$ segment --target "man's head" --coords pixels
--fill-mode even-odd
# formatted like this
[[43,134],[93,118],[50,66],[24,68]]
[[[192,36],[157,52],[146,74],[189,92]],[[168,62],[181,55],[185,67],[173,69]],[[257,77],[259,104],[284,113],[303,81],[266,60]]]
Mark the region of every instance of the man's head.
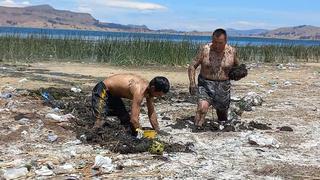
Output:
[[220,53],[224,51],[225,46],[227,42],[227,34],[225,30],[223,29],[217,29],[213,32],[212,37],[212,45],[215,52]]
[[150,95],[156,97],[161,96],[169,92],[170,86],[170,84],[167,78],[161,76],[157,76],[150,81],[149,86],[150,91]]

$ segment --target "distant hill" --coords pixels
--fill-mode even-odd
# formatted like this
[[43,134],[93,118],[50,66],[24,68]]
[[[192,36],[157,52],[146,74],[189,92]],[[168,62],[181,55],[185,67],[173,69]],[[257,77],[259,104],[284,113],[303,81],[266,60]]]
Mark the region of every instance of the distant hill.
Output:
[[[101,22],[87,13],[81,13],[55,9],[49,5],[40,5],[38,6],[33,6],[21,8],[19,7],[0,7],[0,26],[21,27],[49,28],[58,29],[71,29],[92,30],[105,31],[128,32],[137,32],[175,34],[202,35],[211,35],[213,32],[205,32],[193,31],[189,32],[177,31],[172,29],[154,30],[149,29],[146,25],[125,25],[107,22]],[[292,27],[286,27],[273,30],[258,29],[246,30],[227,29],[228,36],[249,37],[284,38],[287,39],[316,39],[320,40],[320,27],[305,25]]]
[[276,38],[295,39],[305,39],[316,40],[320,40],[320,27],[318,27],[307,25],[300,25],[302,26],[288,27],[280,28],[263,33],[260,34],[260,36],[271,38]]
[[229,36],[246,36],[244,37],[251,36],[258,36],[260,34],[266,33],[269,31],[265,29],[259,29],[243,30],[230,29],[232,28],[228,29],[227,28],[227,32]]
[[146,26],[130,25],[124,25],[112,23],[104,23],[94,18],[88,13],[80,13],[62,10],[57,10],[49,5],[40,5],[38,6],[33,6],[21,8],[15,7],[0,7],[0,26],[26,27],[52,28],[63,29],[75,29],[92,30],[115,31],[125,31],[142,32],[146,32],[150,31]]

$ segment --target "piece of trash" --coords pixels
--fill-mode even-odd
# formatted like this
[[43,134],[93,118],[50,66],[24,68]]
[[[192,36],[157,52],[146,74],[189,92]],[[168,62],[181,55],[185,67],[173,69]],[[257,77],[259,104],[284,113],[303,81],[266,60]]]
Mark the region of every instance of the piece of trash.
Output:
[[7,169],[4,174],[4,176],[3,174],[4,179],[8,180],[20,178],[26,176],[28,173],[28,169],[26,167],[22,167],[20,168],[15,168]]
[[64,174],[71,173],[75,172],[75,170],[72,164],[67,163],[63,165],[58,167],[54,170],[55,174]]
[[79,138],[80,140],[85,142],[87,139],[86,135],[84,134],[82,134]]
[[18,123],[21,125],[25,125],[29,123],[30,121],[30,119],[25,118],[21,118],[23,119],[18,120]]
[[41,92],[41,96],[42,96],[45,102],[46,103],[50,104],[53,108],[58,108],[62,109],[64,105],[55,101],[54,97],[48,92],[44,91],[46,92]]
[[72,91],[76,93],[80,93],[82,90],[80,88],[72,87],[71,90]]
[[104,157],[100,155],[97,155],[95,158],[95,162],[93,166],[91,167],[94,169],[99,169],[106,173],[109,173],[113,171],[114,167],[114,165],[112,163],[112,159],[108,157]]
[[42,168],[40,169],[35,171],[35,173],[39,176],[49,176],[53,175],[53,171],[47,168],[49,167],[45,166],[42,166]]
[[286,67],[285,68],[283,64],[278,64],[277,67],[277,69],[282,70],[288,69]]
[[11,98],[12,96],[12,94],[10,93],[3,93],[5,94],[0,94],[0,98],[7,99]]
[[284,84],[284,86],[291,86],[293,84],[289,81],[285,81]]
[[62,115],[62,116],[51,113],[48,113],[45,117],[56,121],[57,122],[68,122],[69,120],[74,118],[75,117],[71,114]]
[[164,144],[158,141],[154,140],[153,141],[150,147],[149,146],[149,151],[151,154],[155,154],[162,155],[164,151]]
[[49,131],[48,137],[48,141],[51,142],[53,142],[57,140],[58,138],[58,136],[51,131]]
[[258,133],[254,133],[256,134],[251,134],[248,136],[248,140],[251,145],[258,145],[264,147],[273,147],[278,148],[280,147],[279,143],[280,144],[277,140],[270,136]]
[[22,79],[17,82],[22,83],[27,82],[29,80],[26,78],[24,78]]
[[238,102],[238,106],[241,107],[239,108],[245,111],[252,111],[253,109],[252,105],[253,106],[261,106],[263,102],[263,100],[261,96],[254,92],[250,92],[242,98],[240,102]]

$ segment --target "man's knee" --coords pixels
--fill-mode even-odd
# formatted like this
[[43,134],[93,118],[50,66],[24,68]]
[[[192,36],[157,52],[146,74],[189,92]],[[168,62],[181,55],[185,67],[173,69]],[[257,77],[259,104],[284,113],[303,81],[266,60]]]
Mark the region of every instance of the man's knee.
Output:
[[197,112],[201,114],[203,114],[207,113],[208,110],[210,105],[207,101],[201,100],[200,102],[199,100]]

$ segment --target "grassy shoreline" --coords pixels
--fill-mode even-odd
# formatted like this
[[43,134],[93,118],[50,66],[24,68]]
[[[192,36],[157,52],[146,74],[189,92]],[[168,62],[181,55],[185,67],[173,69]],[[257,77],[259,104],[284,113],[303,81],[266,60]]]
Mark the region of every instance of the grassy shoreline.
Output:
[[[14,36],[0,36],[0,59],[4,61],[14,61],[35,62],[59,60],[92,62],[107,63],[115,65],[133,65],[137,66],[144,65],[185,65],[189,63],[196,54],[200,44],[193,42],[185,41],[179,42],[148,40],[141,39],[131,40],[109,39],[95,41],[72,37],[72,38],[65,37],[60,39],[47,37],[31,36],[24,37]],[[273,45],[259,46],[248,46],[237,46],[237,50],[240,61],[245,62],[259,62],[276,63],[299,62],[320,62],[320,46],[277,46]]]

